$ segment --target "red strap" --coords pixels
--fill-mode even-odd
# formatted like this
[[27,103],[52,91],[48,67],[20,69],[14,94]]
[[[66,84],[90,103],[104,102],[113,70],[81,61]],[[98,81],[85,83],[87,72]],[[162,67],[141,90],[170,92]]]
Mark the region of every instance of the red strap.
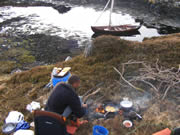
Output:
[[163,130],[153,134],[154,135],[170,135],[171,134],[171,130],[168,128],[167,128]]

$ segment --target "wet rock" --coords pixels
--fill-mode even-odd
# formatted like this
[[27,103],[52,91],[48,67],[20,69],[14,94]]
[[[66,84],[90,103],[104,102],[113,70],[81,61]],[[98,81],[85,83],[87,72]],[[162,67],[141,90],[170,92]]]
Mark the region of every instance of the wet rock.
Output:
[[71,10],[71,7],[67,5],[56,5],[52,7],[55,9],[60,13],[65,13]]
[[[122,12],[128,13],[132,15],[133,16],[143,18],[144,22],[145,22],[149,25],[151,25],[155,22],[157,22],[165,25],[170,26],[180,27],[180,5],[178,0],[130,0],[123,1],[125,0],[117,0],[115,4],[115,8],[118,8],[122,10]],[[58,10],[59,13],[65,13],[71,10],[71,6],[67,5],[66,4],[72,4],[81,5],[79,6],[85,5],[85,6],[94,4],[97,6],[98,4],[101,8],[102,7],[107,3],[107,0],[60,0],[56,1],[52,0],[51,3],[46,1],[23,0],[22,0],[10,0],[6,1],[2,1],[0,4],[1,6],[5,5],[22,6],[48,6],[52,7],[57,10]],[[62,2],[66,3],[65,5],[62,5]],[[162,32],[165,33],[167,32]]]
[[180,28],[179,27],[175,27],[163,24],[159,23],[154,23],[150,24],[148,23],[144,23],[144,25],[148,28],[153,28],[157,29],[159,34],[168,34],[179,33],[180,32]]
[[[34,34],[36,35],[31,35],[26,38],[28,38],[32,39],[35,44],[30,47],[34,56],[36,57],[36,60],[40,61],[44,61],[46,63],[55,63],[55,62],[63,60],[69,55],[73,56],[75,54],[72,54],[73,50],[72,52],[73,49],[77,50],[76,54],[79,50],[80,49],[73,48],[70,41],[57,36],[51,36],[40,34]],[[76,43],[76,48],[78,45],[77,41],[74,40],[72,41],[73,45]]]
[[0,29],[1,31],[2,27],[4,27],[8,25],[9,25],[14,22],[18,22],[22,20],[23,20],[27,19],[23,17],[13,17],[15,18],[8,19],[0,23]]
[[58,11],[60,13],[65,13],[71,10],[71,6],[66,4],[67,5],[59,4],[57,5],[55,4],[43,1],[26,0],[24,0],[26,1],[22,0],[8,0],[10,1],[5,1],[0,3],[0,6],[10,6],[8,5],[15,6],[19,6],[23,7],[30,6],[43,6],[52,7]]
[[79,48],[78,43],[76,40],[69,40],[56,36],[50,36],[42,34],[37,34],[33,35],[24,35],[14,36],[0,35],[0,45],[4,45],[0,47],[0,65],[1,63],[0,69],[0,73],[9,73],[13,72],[14,73],[19,68],[25,70],[27,70],[31,68],[36,66],[54,63],[61,61],[64,61],[67,56],[71,56],[69,57],[75,56],[81,53],[81,48]]

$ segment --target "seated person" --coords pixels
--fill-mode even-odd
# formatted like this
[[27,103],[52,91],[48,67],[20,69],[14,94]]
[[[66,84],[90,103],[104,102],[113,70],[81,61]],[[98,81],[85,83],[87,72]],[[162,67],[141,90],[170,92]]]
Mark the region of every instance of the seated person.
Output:
[[61,115],[62,115],[66,108],[69,107],[71,108],[73,115],[74,115],[78,118],[80,118],[84,116],[86,112],[87,105],[85,104],[82,105],[80,99],[76,93],[76,89],[80,86],[80,78],[78,76],[74,75],[73,75],[69,78],[68,83],[61,83],[57,84],[49,98],[46,105],[45,110],[48,111],[57,113]]

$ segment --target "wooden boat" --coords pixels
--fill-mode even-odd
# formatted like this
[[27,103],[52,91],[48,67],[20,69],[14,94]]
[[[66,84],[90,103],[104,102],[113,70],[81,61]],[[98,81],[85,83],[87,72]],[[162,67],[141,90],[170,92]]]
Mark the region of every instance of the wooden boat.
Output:
[[109,26],[91,26],[92,31],[96,34],[98,35],[101,34],[106,34],[117,35],[124,36],[133,35],[133,33],[138,33],[138,31],[141,27],[143,23],[141,22],[139,26],[127,24],[127,25],[112,26],[112,20],[111,18],[113,10],[114,4],[114,0],[109,0],[105,7],[103,11],[105,11],[105,10],[108,6],[111,1],[111,7],[109,21]]
[[124,36],[128,36],[132,35],[139,34],[138,30],[141,28],[141,24],[140,26],[126,25],[121,25],[117,26],[110,26],[112,27],[106,26],[92,26],[91,28],[95,34],[106,34],[115,35]]

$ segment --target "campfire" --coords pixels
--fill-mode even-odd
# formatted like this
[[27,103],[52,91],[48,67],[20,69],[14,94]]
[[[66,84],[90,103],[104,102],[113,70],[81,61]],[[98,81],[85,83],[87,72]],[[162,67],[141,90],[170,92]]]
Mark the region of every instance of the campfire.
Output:
[[95,111],[98,113],[106,114],[105,113],[105,111],[103,106],[101,105],[99,105],[96,109]]
[[[133,102],[129,101],[130,100],[126,99],[122,100],[119,104],[119,101],[118,103],[110,102],[104,102],[104,103],[93,106],[92,110],[90,112],[91,116],[96,119],[101,118],[107,119],[112,118],[118,115],[121,115],[119,116],[123,117],[124,122],[123,120],[122,122],[125,127],[132,127],[133,125],[133,121],[136,120],[140,120],[143,118],[137,113],[136,113],[134,108],[133,107]],[[131,126],[127,125],[130,124]]]

